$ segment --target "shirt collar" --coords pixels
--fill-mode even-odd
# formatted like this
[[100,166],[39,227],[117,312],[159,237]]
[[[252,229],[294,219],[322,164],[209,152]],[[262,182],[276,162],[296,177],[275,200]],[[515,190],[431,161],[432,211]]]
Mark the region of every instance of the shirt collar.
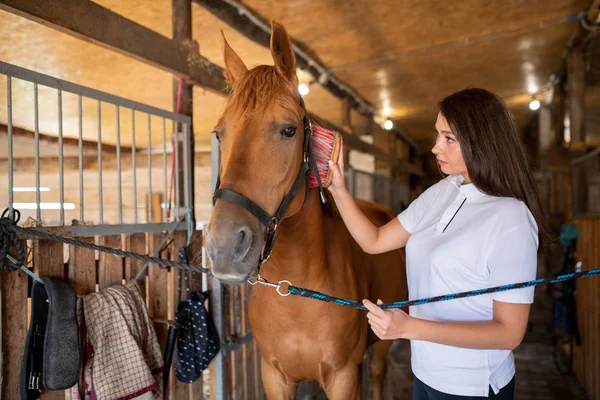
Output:
[[460,194],[467,198],[467,202],[471,202],[484,196],[486,196],[486,194],[479,190],[473,183],[467,184],[464,183],[464,177],[461,175],[452,175],[450,178],[450,182],[457,188]]

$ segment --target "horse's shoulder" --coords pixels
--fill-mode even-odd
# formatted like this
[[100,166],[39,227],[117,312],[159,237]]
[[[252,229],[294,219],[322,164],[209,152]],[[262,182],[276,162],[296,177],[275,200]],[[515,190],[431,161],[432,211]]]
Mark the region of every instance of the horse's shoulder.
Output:
[[[385,224],[397,216],[394,212],[383,206],[366,200],[358,199],[354,199],[360,209],[370,220],[376,224]],[[322,207],[324,214],[331,216],[339,216],[339,212],[336,206],[333,198],[330,193],[326,192],[327,202]]]
[[361,210],[372,222],[376,223],[380,223],[384,224],[388,222],[392,219],[396,217],[395,213],[389,209],[379,204],[364,200],[356,199],[356,203]]

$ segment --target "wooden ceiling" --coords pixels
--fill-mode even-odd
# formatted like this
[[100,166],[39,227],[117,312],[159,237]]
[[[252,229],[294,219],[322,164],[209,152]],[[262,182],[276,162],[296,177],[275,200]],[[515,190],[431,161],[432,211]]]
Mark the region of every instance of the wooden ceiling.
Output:
[[[527,109],[531,96],[544,90],[552,73],[559,71],[564,46],[578,26],[573,17],[589,6],[591,0],[548,0],[544,1],[508,0],[503,2],[476,0],[445,2],[430,0],[409,0],[401,2],[390,0],[246,0],[244,4],[266,20],[274,19],[284,24],[295,41],[311,55],[378,109],[390,106],[394,122],[416,140],[428,138],[435,119],[434,111],[437,102],[446,95],[462,88],[476,86],[487,88],[505,98],[520,125],[525,125],[535,114]],[[165,109],[173,109],[171,74],[75,38],[6,12],[0,11],[0,60]],[[194,3],[193,8],[193,36],[200,46],[200,53],[214,63],[223,66],[221,31],[248,66],[273,62],[267,49],[249,40]],[[171,0],[96,0],[97,3],[168,37],[171,33]],[[222,110],[224,98],[199,88],[194,88],[194,124],[197,141],[201,146],[208,144],[209,133]],[[309,111],[338,124],[342,124],[342,106],[341,101],[314,83],[305,99]],[[33,130],[31,85],[16,82],[14,123],[21,128]],[[49,91],[41,97],[41,132],[56,135],[56,95]],[[74,99],[65,98],[65,136],[77,137],[77,108]],[[85,127],[84,138],[96,139],[96,104],[84,104]],[[114,145],[115,122],[111,111],[103,109],[103,141]],[[0,83],[0,124],[6,124],[5,82]],[[598,85],[600,73],[597,63],[590,63],[589,85]],[[153,122],[152,144],[157,146],[162,140],[162,128]],[[148,129],[141,125],[136,130],[136,142],[145,144]],[[353,111],[351,121],[357,126],[366,126],[366,119]],[[589,95],[589,107],[600,108],[600,96]],[[122,145],[132,142],[129,135],[122,135]],[[131,128],[130,122],[122,121],[123,126]]]

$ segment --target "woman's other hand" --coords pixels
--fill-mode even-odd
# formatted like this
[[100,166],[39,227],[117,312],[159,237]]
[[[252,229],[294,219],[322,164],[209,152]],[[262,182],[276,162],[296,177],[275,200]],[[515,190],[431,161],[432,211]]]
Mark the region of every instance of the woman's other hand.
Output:
[[368,310],[367,316],[368,322],[376,336],[383,340],[406,339],[410,339],[409,334],[412,317],[400,309],[383,310],[378,305],[384,303],[380,300],[377,301],[377,305],[373,303],[366,299],[363,300],[363,304]]

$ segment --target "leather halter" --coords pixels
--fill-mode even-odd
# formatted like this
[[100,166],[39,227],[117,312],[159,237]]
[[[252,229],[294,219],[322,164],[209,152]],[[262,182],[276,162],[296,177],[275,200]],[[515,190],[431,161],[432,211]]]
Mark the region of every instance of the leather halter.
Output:
[[312,168],[314,174],[318,183],[320,196],[322,203],[326,202],[311,143],[313,133],[311,124],[306,115],[306,110],[302,97],[299,102],[305,113],[303,121],[304,127],[303,161],[295,181],[287,195],[282,200],[277,210],[273,216],[269,214],[249,198],[232,190],[225,188],[220,188],[220,173],[217,179],[216,189],[213,195],[213,207],[218,199],[229,201],[235,204],[254,215],[266,227],[265,240],[265,244],[257,267],[258,271],[268,260],[278,235],[277,229],[279,224],[292,201],[298,193],[303,182],[305,183],[305,193],[303,204],[306,200],[308,192],[308,177],[307,172]]

